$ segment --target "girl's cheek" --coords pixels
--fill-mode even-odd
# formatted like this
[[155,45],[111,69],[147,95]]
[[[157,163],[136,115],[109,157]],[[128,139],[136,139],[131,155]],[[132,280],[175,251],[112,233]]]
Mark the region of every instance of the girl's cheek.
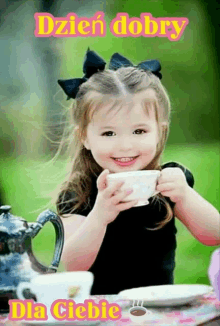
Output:
[[111,147],[107,147],[105,146],[106,147],[102,147],[100,148],[99,146],[99,150],[97,151],[99,151],[99,155],[102,156],[109,156],[112,152],[113,154],[113,149]]
[[103,153],[108,153],[110,151],[114,150],[116,146],[116,142],[110,141],[112,142],[107,142],[100,147],[99,147]]
[[157,144],[152,140],[151,142],[150,139],[148,143],[144,142],[140,142],[139,145],[140,148],[144,151],[152,151],[152,152],[157,148]]

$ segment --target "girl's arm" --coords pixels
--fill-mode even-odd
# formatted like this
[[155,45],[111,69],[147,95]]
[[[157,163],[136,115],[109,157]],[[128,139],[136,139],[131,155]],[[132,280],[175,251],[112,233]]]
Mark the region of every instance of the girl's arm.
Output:
[[109,172],[108,170],[104,170],[100,175],[97,181],[98,193],[94,207],[87,217],[80,215],[71,215],[67,218],[63,219],[64,223],[65,239],[62,261],[67,271],[77,271],[88,270],[96,259],[98,253],[104,238],[108,224],[112,222],[118,216],[119,212],[130,208],[137,204],[137,200],[130,201],[123,203],[124,198],[133,192],[131,188],[124,191],[118,192],[123,183],[122,181],[113,186],[107,187],[106,177]]
[[186,178],[183,172],[180,168],[166,168],[162,170],[161,175],[158,182],[157,190],[160,190],[161,194],[170,198],[175,204],[174,209],[174,213],[177,218],[185,225],[195,238],[196,238],[202,243],[209,246],[216,246],[220,244],[220,216],[218,211],[209,203],[187,184]]
[[175,203],[174,212],[175,216],[185,225],[195,238],[196,238],[202,243],[209,246],[216,246],[220,244],[220,216],[218,211],[208,202],[203,198],[194,190],[188,186],[185,197],[184,199],[179,201]]
[[95,260],[99,251],[101,245],[106,231],[106,226],[98,221],[92,211],[87,217],[79,215],[68,215],[68,217],[63,219],[64,228],[65,234],[65,239],[63,253],[61,259],[67,271],[79,271],[88,270],[91,266]]

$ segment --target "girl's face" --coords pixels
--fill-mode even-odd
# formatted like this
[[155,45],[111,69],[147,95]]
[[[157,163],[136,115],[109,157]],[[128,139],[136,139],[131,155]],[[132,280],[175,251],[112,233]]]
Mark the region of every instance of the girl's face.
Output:
[[95,112],[92,119],[87,128],[87,135],[83,145],[90,150],[96,162],[104,169],[108,169],[112,173],[141,170],[148,166],[155,157],[157,146],[159,140],[158,131],[158,125],[155,116],[154,108],[152,107],[147,114],[140,102],[136,102],[130,110],[127,107],[121,108],[118,113],[113,110],[109,112],[110,105],[107,105]]

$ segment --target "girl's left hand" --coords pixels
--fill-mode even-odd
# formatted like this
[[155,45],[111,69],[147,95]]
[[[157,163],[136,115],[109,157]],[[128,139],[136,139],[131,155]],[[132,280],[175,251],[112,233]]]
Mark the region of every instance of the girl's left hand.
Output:
[[156,188],[156,190],[160,192],[163,196],[168,197],[172,200],[171,201],[176,203],[180,201],[184,200],[185,197],[187,192],[188,186],[185,175],[181,169],[177,167],[173,167],[175,168],[166,168],[161,171],[161,174],[158,180],[158,184]]

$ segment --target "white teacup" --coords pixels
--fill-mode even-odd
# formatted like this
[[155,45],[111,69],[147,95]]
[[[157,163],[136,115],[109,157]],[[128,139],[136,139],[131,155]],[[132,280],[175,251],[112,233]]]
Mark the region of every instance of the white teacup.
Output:
[[46,274],[37,276],[30,281],[32,282],[21,282],[18,286],[17,291],[17,295],[19,299],[23,300],[28,299],[24,292],[30,291],[30,293],[36,297],[38,303],[42,303],[47,306],[51,306],[54,301],[58,299],[66,299],[64,300],[72,299],[77,303],[82,302],[89,297],[94,278],[92,273],[87,271],[77,271],[75,272],[64,272],[53,274]]
[[122,201],[126,202],[132,200],[138,200],[138,203],[134,206],[141,206],[149,204],[148,199],[153,196],[157,194],[156,187],[157,181],[160,175],[160,171],[156,170],[143,170],[139,171],[133,171],[117,173],[114,173],[107,175],[107,184],[111,186],[112,185],[121,181],[125,181],[119,191],[122,191],[132,187],[133,192],[129,195]]

